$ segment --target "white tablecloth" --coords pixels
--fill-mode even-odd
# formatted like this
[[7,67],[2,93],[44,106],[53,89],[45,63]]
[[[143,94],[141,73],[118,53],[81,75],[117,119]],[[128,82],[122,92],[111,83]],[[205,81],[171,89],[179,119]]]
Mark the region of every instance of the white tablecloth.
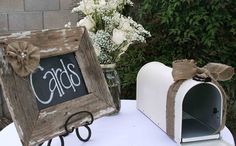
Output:
[[[70,134],[69,136],[65,137],[65,146],[177,146],[177,144],[173,141],[160,129],[145,116],[141,112],[136,109],[136,101],[126,100],[122,100],[122,107],[120,113],[114,116],[110,116],[104,117],[94,121],[94,122],[91,126],[92,134],[91,139],[87,142],[82,142],[78,140],[75,133]],[[4,128],[0,133],[0,146],[22,146],[22,145],[16,131],[14,124],[13,123]],[[234,142],[233,137],[229,130],[225,127],[222,132],[222,139],[226,141],[233,146],[234,146]],[[60,142],[58,138],[54,138],[51,146],[60,146]],[[82,128],[80,132],[86,134],[86,133]],[[45,144],[42,146],[46,146],[46,142]],[[204,146],[202,143],[200,146]],[[213,146],[211,143],[209,146]]]

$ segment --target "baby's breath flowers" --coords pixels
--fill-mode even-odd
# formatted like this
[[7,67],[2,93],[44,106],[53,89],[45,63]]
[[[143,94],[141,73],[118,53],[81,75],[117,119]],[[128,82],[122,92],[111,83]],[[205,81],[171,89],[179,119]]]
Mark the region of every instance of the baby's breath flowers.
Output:
[[[150,32],[144,29],[144,27],[136,22],[130,17],[127,17],[121,14],[121,13],[126,5],[132,6],[133,2],[130,0],[81,0],[78,4],[78,6],[73,8],[72,13],[81,12],[86,16],[78,22],[76,26],[85,26],[89,32],[89,35],[92,41],[99,60],[101,64],[115,63],[119,60],[120,56],[126,51],[130,44],[137,42],[146,42],[146,37],[151,37]],[[69,27],[69,23],[65,26]]]

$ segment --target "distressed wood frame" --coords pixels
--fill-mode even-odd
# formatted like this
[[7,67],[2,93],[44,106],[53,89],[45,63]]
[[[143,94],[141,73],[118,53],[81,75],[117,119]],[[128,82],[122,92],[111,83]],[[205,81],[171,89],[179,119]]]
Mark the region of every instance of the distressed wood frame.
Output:
[[[19,33],[6,36],[0,36],[0,44],[8,44],[15,41],[26,41],[40,48],[40,55],[42,59],[74,52],[77,61],[80,68],[88,91],[87,95],[40,110],[38,109],[35,96],[30,85],[30,77],[28,76],[23,78],[18,76],[12,69],[4,56],[4,46],[0,50],[0,58],[2,57],[0,64],[0,81],[5,99],[20,138],[24,146],[34,146],[59,135],[65,133],[64,125],[67,118],[73,114],[80,111],[88,111],[92,113],[95,119],[105,115],[111,113],[115,110],[115,107],[101,68],[96,56],[95,51],[92,46],[87,32],[85,27],[80,27],[76,28],[48,30]],[[86,121],[86,115],[80,117],[75,117],[71,123],[69,123],[69,128],[78,127]]]

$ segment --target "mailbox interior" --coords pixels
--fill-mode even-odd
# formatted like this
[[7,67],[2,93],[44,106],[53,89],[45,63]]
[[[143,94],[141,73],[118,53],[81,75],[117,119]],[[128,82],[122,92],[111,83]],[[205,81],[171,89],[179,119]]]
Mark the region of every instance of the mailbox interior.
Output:
[[184,98],[184,99],[182,107],[183,111],[182,118],[182,142],[196,141],[200,140],[213,139],[219,138],[219,134],[217,132],[220,126],[222,117],[222,98],[218,88],[217,88],[211,84],[205,83],[201,83],[191,88],[187,93]]

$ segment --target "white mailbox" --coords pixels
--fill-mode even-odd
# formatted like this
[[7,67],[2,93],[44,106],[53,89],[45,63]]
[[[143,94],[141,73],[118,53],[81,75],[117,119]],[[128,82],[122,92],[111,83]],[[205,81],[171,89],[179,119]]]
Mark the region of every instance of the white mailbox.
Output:
[[142,112],[149,118],[158,126],[165,132],[167,133],[167,123],[169,122],[166,113],[168,107],[173,106],[174,110],[173,116],[174,126],[174,137],[169,136],[179,144],[189,142],[205,140],[218,139],[220,138],[220,127],[222,122],[223,104],[222,94],[219,88],[214,84],[210,82],[202,82],[191,79],[186,80],[180,87],[177,92],[175,98],[175,104],[167,106],[167,95],[169,87],[174,83],[172,75],[172,68],[168,67],[163,64],[159,62],[152,62],[143,66],[140,70],[137,77],[137,108]]

